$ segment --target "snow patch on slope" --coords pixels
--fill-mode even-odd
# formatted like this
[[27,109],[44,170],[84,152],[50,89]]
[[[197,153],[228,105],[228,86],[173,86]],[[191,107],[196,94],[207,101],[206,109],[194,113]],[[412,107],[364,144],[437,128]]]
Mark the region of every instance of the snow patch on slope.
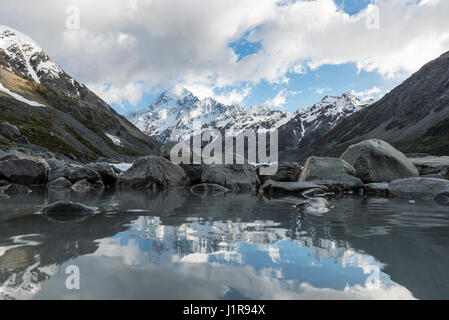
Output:
[[2,85],[2,83],[0,83],[0,92],[6,93],[8,95],[17,100],[25,103],[31,106],[42,107],[46,107],[42,104],[31,100],[29,100],[20,95],[16,93],[11,91]]

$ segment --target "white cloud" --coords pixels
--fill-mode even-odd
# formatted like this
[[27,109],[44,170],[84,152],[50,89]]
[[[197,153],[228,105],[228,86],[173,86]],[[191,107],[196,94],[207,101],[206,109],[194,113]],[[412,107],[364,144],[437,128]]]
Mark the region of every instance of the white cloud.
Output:
[[320,95],[322,95],[326,92],[328,92],[332,90],[331,88],[316,88],[315,90],[315,94],[316,93]]
[[372,87],[372,88],[361,91],[357,92],[359,91],[352,90],[351,92],[353,95],[358,97],[362,99],[362,100],[371,99],[375,99],[379,98],[382,95],[383,91],[377,87],[376,86]]
[[[288,83],[287,72],[301,73],[325,64],[353,63],[361,70],[377,72],[386,77],[403,77],[415,71],[421,66],[449,49],[449,1],[376,0],[380,12],[379,29],[367,28],[366,22],[373,10],[373,5],[352,17],[339,9],[332,0],[299,1],[257,0],[166,0],[138,1],[101,0],[23,1],[3,0],[0,21],[32,36],[63,67],[81,81],[100,88],[106,83],[111,83],[111,89],[102,91],[106,100],[109,96],[122,102],[137,97],[136,93],[120,94],[117,88],[125,88],[131,83],[142,83],[146,87],[158,86],[168,88],[184,83],[193,83],[214,89],[250,83],[254,85],[263,80],[274,83]],[[248,41],[261,43],[261,50],[240,60],[228,45],[247,34]],[[81,31],[65,30],[65,9],[70,3],[80,7]],[[228,95],[230,100],[239,101],[242,95],[237,91]]]
[[287,91],[287,89],[283,89],[278,92],[278,93],[274,98],[270,99],[267,100],[264,104],[272,107],[283,108],[286,103],[287,97],[290,95],[296,95],[302,93],[301,91]]
[[99,85],[92,83],[87,86],[99,96],[103,98],[107,103],[113,103],[123,107],[126,100],[129,103],[134,106],[138,104],[141,100],[143,94],[145,90],[142,83],[129,83],[122,87],[117,86],[108,84]]

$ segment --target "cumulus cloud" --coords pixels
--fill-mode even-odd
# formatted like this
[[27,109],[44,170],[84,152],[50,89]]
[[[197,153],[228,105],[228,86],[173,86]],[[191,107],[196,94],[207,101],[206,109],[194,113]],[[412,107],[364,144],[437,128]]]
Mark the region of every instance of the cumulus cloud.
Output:
[[356,96],[362,99],[362,100],[371,99],[376,99],[380,97],[382,95],[383,91],[377,87],[375,85],[374,87],[362,91],[358,91],[352,90],[351,93]]
[[[167,88],[185,84],[212,88],[214,95],[222,89],[239,87],[242,83],[255,85],[261,81],[276,83],[288,83],[288,73],[302,73],[325,64],[353,63],[361,70],[376,72],[387,78],[403,77],[415,71],[426,62],[449,50],[449,1],[435,0],[378,0],[357,14],[349,16],[331,0],[298,1],[270,0],[135,0],[131,1],[107,0],[16,1],[2,0],[1,21],[30,35],[45,48],[55,61],[81,81],[101,88],[107,82],[112,89],[100,91],[107,101],[135,101],[136,92],[125,87],[138,82],[148,88],[158,86]],[[243,38],[261,45],[259,51],[240,59],[229,44]],[[67,30],[65,24],[65,8],[72,4],[80,8],[80,30]],[[229,99],[238,101],[242,95],[230,89]],[[125,88],[120,97],[116,91]]]
[[274,98],[270,99],[267,100],[264,104],[272,107],[283,108],[286,103],[287,97],[290,95],[294,95],[299,94],[302,92],[300,91],[287,91],[287,89],[281,89]]

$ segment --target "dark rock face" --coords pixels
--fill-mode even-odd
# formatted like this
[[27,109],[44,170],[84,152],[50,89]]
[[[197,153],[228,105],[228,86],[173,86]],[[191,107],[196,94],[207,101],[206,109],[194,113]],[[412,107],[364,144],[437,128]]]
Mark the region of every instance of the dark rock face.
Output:
[[0,135],[2,135],[6,138],[10,140],[14,140],[18,138],[21,134],[19,129],[14,125],[6,121],[1,121],[0,124]]
[[87,167],[98,172],[101,177],[104,184],[107,185],[113,185],[116,183],[118,175],[117,174],[112,165],[108,163],[99,162],[97,163],[91,163],[87,164]]
[[71,182],[76,184],[76,182],[84,179],[90,183],[94,184],[101,180],[101,178],[100,174],[96,171],[87,167],[83,167],[79,168],[74,168],[74,170],[67,175],[67,179]]
[[356,172],[353,167],[344,160],[336,158],[328,158],[312,157],[307,160],[303,170],[298,181],[328,180],[330,175],[351,175],[355,176]]
[[180,164],[180,166],[185,172],[189,178],[192,184],[197,184],[201,183],[201,179],[203,167],[201,164]]
[[244,191],[254,191],[260,183],[260,181],[253,166],[249,164],[229,164],[225,165],[206,165],[203,167],[202,180],[203,183],[211,183],[223,186],[235,192]]
[[356,175],[366,183],[379,182],[388,182],[399,179],[418,176],[419,174],[416,168],[405,155],[384,141],[378,140],[368,140],[355,145],[350,146],[341,157],[356,169],[357,174]]
[[99,210],[96,208],[87,206],[79,203],[67,202],[60,201],[52,204],[44,208],[41,212],[45,215],[54,217],[57,216],[90,216],[96,214]]
[[293,182],[298,181],[300,175],[303,168],[296,162],[290,163],[279,163],[277,172],[274,175],[268,176],[259,175],[260,167],[257,168],[256,171],[258,173],[259,177],[262,182],[269,180],[283,182]]
[[153,156],[148,157],[144,157],[137,160],[133,163],[132,167],[120,176],[118,180],[118,187],[123,189],[126,188],[146,188],[150,189],[181,188],[191,185],[189,179],[184,171],[180,166],[176,165],[164,158]]
[[434,200],[434,199],[443,197],[449,194],[449,181],[438,179],[416,177],[414,178],[402,179],[393,181],[390,183],[388,188],[391,195],[398,197],[413,199],[415,198],[426,199]]
[[48,180],[48,165],[43,158],[35,157],[30,156],[22,159],[8,160],[0,162],[0,178],[4,178],[14,183],[28,186],[33,185],[45,185]]
[[72,183],[70,181],[63,177],[61,177],[49,182],[47,186],[50,188],[70,188],[72,187]]

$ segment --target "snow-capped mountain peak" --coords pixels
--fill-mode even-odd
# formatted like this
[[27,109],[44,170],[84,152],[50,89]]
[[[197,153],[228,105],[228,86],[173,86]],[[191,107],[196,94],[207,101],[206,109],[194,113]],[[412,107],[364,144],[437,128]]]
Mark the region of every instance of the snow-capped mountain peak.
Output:
[[250,129],[259,129],[270,130],[274,129],[290,120],[292,116],[290,113],[272,110],[266,106],[257,106],[247,111],[240,105],[226,105],[217,101],[211,97],[202,99],[198,98],[189,91],[185,89],[178,94],[171,91],[166,91],[159,96],[149,107],[144,110],[127,114],[127,116],[140,130],[162,142],[168,141],[173,130],[182,129],[186,131],[186,137],[193,133],[193,121],[200,121],[203,129],[210,128],[221,130],[230,129],[237,130]]
[[20,72],[22,76],[40,84],[42,76],[57,78],[63,73],[63,70],[49,58],[41,48],[28,36],[12,28],[6,26],[0,25],[0,51],[3,51],[3,57],[7,64],[6,68],[12,71]]

